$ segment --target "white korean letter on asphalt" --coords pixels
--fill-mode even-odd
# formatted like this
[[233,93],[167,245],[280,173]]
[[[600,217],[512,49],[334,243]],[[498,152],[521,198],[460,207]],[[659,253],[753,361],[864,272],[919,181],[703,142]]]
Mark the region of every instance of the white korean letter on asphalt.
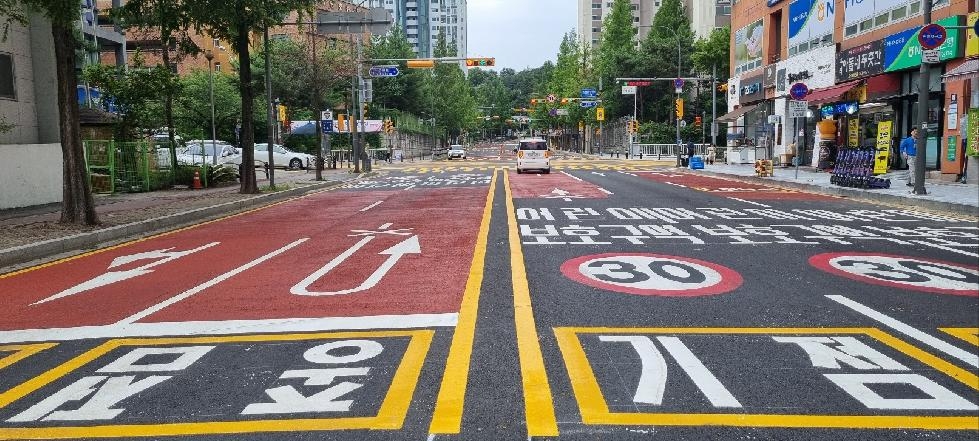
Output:
[[860,370],[909,370],[909,368],[866,345],[852,337],[790,337],[774,336],[774,340],[781,343],[791,343],[796,344],[806,352],[814,367],[833,369],[842,369],[841,363],[845,364]]
[[[135,376],[112,377],[98,376],[89,376],[81,379],[45,399],[23,412],[9,419],[8,422],[25,422],[42,420],[49,421],[74,421],[111,420],[126,410],[111,408],[123,400],[139,393],[172,377],[168,376],[152,376],[136,381]],[[55,411],[60,407],[70,402],[82,400],[94,393],[93,397],[75,410]],[[104,381],[103,386],[96,387]]]
[[[190,347],[147,347],[137,348],[102,368],[97,372],[104,373],[149,372],[159,372],[180,371],[186,369],[216,347],[214,346],[194,346]],[[147,356],[158,356],[160,355],[178,355],[175,359],[166,363],[144,364],[136,364]]]
[[[827,378],[870,409],[903,410],[977,410],[979,407],[929,379],[918,374],[824,374]],[[928,398],[884,398],[867,386],[873,384],[893,384],[910,385],[930,397]]]

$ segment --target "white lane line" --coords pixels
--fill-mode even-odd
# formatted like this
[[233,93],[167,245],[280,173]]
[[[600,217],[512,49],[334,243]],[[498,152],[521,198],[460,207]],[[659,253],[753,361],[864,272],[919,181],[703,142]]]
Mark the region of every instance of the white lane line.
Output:
[[566,175],[580,182],[582,182],[584,181],[580,178],[572,175],[564,171],[561,172],[561,173]]
[[598,190],[606,194],[610,195],[614,195],[614,193],[603,188],[599,187]]
[[946,354],[958,359],[975,367],[979,367],[979,355],[963,350],[944,341],[930,335],[900,321],[877,311],[841,295],[827,295],[826,297],[843,305],[859,313],[879,322],[892,329]]
[[365,212],[369,210],[378,206],[384,202],[385,201],[378,201],[360,210],[360,212]]
[[406,191],[416,187],[415,185],[411,185],[405,188],[403,189]]
[[193,288],[124,319],[116,323],[116,325],[122,325],[131,324],[186,299],[233,277],[281,254],[309,240],[309,238],[304,238],[293,242],[281,248],[230,271]]
[[666,184],[679,187],[682,188],[687,188],[687,186],[680,184],[669,182],[663,182]]
[[960,250],[952,247],[935,244],[924,241],[913,241],[913,242],[934,248],[940,249],[951,252],[971,257],[979,257],[979,254],[964,250]]
[[264,333],[294,333],[344,330],[403,329],[457,326],[458,313],[434,314],[385,315],[358,317],[298,318],[284,319],[207,321],[144,323],[66,328],[38,329],[7,331],[0,331],[0,343],[18,343],[34,341],[70,341],[88,339],[139,337],[217,335],[226,335]]
[[764,204],[748,200],[737,198],[732,197],[728,197],[728,200],[729,199],[749,204],[763,207],[767,208],[771,208],[771,206],[769,205]]

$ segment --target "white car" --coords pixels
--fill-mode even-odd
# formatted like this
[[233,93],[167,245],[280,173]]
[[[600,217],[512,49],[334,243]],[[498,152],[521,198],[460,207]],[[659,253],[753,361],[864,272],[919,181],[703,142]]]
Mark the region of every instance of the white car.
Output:
[[[273,156],[273,163],[275,167],[279,167],[295,169],[305,168],[316,163],[316,157],[305,153],[295,152],[275,143],[272,150]],[[255,143],[255,160],[268,161],[268,143]]]
[[466,151],[462,145],[450,145],[447,154],[447,159],[450,160],[454,158],[466,159]]
[[237,148],[232,145],[222,141],[200,140],[193,140],[188,142],[186,148],[177,152],[177,160],[179,164],[202,165],[215,163],[214,157],[217,155],[216,164],[241,164],[241,156]]
[[527,170],[539,170],[546,174],[550,173],[550,160],[552,153],[548,148],[547,141],[541,138],[526,138],[520,140],[517,146],[516,157],[517,155],[517,173],[520,174]]

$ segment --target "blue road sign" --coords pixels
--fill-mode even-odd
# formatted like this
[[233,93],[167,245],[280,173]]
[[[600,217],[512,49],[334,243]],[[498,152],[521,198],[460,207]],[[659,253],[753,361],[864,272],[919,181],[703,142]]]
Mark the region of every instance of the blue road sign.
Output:
[[335,130],[333,130],[334,125],[333,124],[333,120],[324,120],[322,121],[321,122],[322,128],[322,132],[325,133],[331,133]]
[[677,89],[681,89],[684,85],[684,80],[681,78],[676,78],[674,81],[674,87]]
[[979,20],[977,20],[973,27],[973,30],[976,35],[979,36]]
[[599,102],[595,101],[590,101],[584,100],[580,102],[580,107],[585,108],[593,108],[597,106]]
[[923,49],[929,50],[938,48],[940,46],[946,41],[947,36],[947,32],[945,28],[938,24],[933,23],[925,26],[919,31],[918,40]]
[[596,98],[597,97],[597,93],[596,89],[590,88],[585,88],[581,90],[581,98],[586,99],[592,98]]
[[804,83],[799,82],[792,85],[789,91],[790,96],[795,100],[801,101],[805,99],[809,92],[808,86]]
[[369,71],[369,75],[372,77],[394,77],[399,75],[401,70],[396,66],[372,66]]

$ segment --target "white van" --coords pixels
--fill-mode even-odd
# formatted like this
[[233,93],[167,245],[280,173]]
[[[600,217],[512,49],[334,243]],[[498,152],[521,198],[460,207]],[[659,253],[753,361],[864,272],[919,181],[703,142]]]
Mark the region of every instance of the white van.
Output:
[[526,170],[539,170],[546,174],[550,173],[550,158],[552,154],[547,145],[547,141],[542,138],[524,138],[519,141],[516,152],[517,156],[517,173],[519,174]]

